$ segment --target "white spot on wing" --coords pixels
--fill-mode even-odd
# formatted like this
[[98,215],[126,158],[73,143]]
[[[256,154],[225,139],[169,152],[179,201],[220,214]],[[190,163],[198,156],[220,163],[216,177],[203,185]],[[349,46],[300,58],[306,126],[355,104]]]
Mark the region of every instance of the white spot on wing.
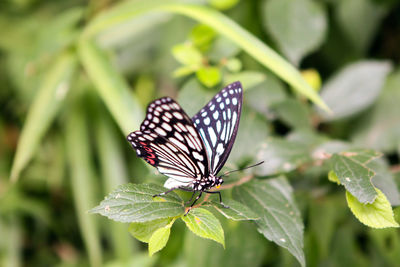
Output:
[[220,112],[216,111],[213,113],[213,117],[216,121],[218,119],[219,113]]
[[162,136],[166,136],[167,134],[162,128],[158,127],[155,129],[155,132]]
[[208,130],[209,136],[213,146],[215,146],[217,138],[215,133],[212,127],[208,127]]
[[173,115],[178,119],[182,120],[183,118],[182,114],[178,112],[174,112]]
[[164,129],[168,131],[172,131],[172,127],[168,124],[164,122],[165,123],[161,123],[163,124],[161,125]]
[[199,160],[202,161],[204,160],[204,157],[199,153],[195,151],[193,152],[192,153],[194,158]]
[[205,125],[209,125],[210,123],[210,118],[208,117],[204,119],[204,121]]
[[217,132],[220,133],[221,129],[221,121],[218,120],[216,124]]

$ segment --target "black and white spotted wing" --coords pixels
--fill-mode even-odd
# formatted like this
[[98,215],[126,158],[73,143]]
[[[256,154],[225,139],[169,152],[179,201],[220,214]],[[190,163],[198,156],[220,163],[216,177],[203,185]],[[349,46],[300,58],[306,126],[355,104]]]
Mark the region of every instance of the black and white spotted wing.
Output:
[[141,125],[140,130],[131,133],[126,137],[136,151],[138,156],[143,158],[150,164],[155,167],[163,174],[169,177],[164,186],[168,188],[181,187],[191,187],[194,181],[209,176],[209,166],[205,146],[192,121],[177,103],[169,97],[165,97],[154,101],[148,106],[147,111],[146,118]]
[[192,118],[197,130],[203,139],[206,148],[210,166],[210,173],[216,175],[224,165],[230,153],[236,137],[239,125],[242,105],[243,91],[241,83],[237,81],[229,85],[223,89]]

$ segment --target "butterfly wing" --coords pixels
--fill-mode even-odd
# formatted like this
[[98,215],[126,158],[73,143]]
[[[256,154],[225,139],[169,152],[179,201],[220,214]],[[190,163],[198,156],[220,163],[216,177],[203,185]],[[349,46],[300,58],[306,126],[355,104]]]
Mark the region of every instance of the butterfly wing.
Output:
[[154,101],[148,106],[147,111],[146,118],[141,125],[140,130],[131,133],[126,137],[135,150],[138,156],[143,158],[151,165],[157,168],[159,172],[169,177],[165,185],[167,188],[178,187],[190,187],[194,180],[203,177],[208,177],[209,174],[208,161],[203,142],[194,125],[189,117],[175,101],[168,97],[165,97]]
[[192,119],[197,130],[200,134],[202,138],[207,151],[208,159],[209,157],[210,172],[215,175],[218,173],[225,163],[229,155],[235,140],[238,130],[241,112],[243,95],[243,90],[240,82],[235,82],[223,88],[208,104],[206,104]]

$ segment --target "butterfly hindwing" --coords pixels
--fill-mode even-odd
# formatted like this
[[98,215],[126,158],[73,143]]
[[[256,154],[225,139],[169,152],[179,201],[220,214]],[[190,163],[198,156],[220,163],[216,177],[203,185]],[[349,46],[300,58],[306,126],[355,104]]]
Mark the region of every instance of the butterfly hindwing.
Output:
[[168,179],[168,185],[176,187],[179,186],[190,186],[193,181],[199,177],[207,177],[209,173],[208,161],[204,144],[193,123],[189,117],[175,101],[168,97],[165,97],[154,101],[148,106],[147,111],[146,118],[141,125],[140,130],[130,133],[127,138],[136,151],[138,156],[143,158],[150,164],[158,169],[163,174],[173,179]]
[[206,148],[210,163],[210,172],[215,175],[218,173],[225,163],[229,155],[236,137],[239,125],[242,105],[243,91],[242,86],[240,82],[234,82],[223,89],[191,119],[193,121],[197,130],[203,139],[204,144]]

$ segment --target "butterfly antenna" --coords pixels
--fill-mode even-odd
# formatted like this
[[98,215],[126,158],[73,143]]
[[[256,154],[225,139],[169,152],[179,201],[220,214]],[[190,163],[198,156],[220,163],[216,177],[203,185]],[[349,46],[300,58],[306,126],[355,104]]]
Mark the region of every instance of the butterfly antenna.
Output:
[[221,175],[220,177],[226,176],[230,174],[231,173],[244,170],[247,169],[258,166],[264,163],[264,161],[262,161],[260,162],[250,166],[248,166],[244,168],[230,171],[228,171]]

